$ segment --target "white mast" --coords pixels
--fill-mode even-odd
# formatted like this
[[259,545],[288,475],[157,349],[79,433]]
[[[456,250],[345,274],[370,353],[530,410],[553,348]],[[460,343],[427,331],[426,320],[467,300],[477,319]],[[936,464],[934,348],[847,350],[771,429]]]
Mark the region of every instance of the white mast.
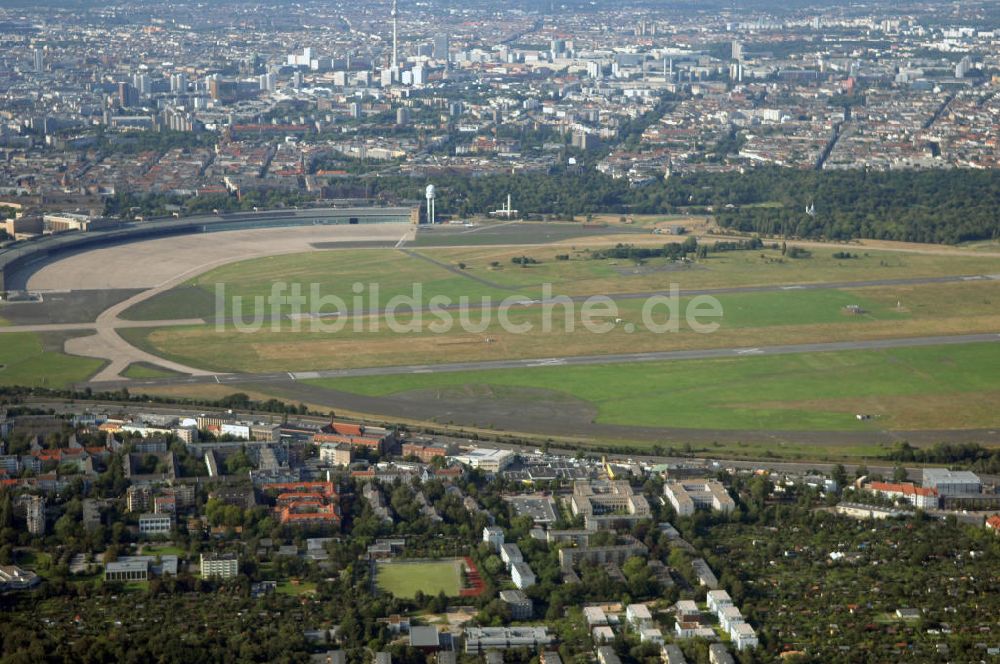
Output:
[[391,13],[392,23],[392,55],[391,66],[394,71],[398,68],[398,34],[397,30],[398,16],[397,0],[393,0],[392,3]]

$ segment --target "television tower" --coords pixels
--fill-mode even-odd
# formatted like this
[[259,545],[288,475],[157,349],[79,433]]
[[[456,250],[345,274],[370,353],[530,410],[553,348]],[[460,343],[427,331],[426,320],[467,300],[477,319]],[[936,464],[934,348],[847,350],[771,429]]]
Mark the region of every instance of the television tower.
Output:
[[397,0],[392,0],[391,12],[392,26],[392,55],[391,66],[394,71],[398,69],[398,34],[397,30],[398,18],[398,13]]

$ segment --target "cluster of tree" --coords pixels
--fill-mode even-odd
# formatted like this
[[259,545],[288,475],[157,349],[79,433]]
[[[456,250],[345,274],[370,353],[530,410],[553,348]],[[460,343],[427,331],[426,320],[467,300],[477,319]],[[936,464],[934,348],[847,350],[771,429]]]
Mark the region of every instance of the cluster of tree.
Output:
[[884,458],[891,460],[906,463],[925,463],[946,464],[970,468],[976,471],[986,473],[1000,473],[1000,449],[988,449],[974,443],[939,443],[927,448],[917,448],[906,442],[897,444]]
[[516,256],[511,258],[511,262],[514,264],[524,266],[538,264],[541,262],[533,257],[523,256]]
[[684,243],[669,243],[659,247],[643,247],[620,243],[611,248],[594,250],[591,254],[592,259],[611,259],[641,261],[653,258],[663,257],[674,260],[697,253],[699,248],[696,238],[692,236],[685,239]]

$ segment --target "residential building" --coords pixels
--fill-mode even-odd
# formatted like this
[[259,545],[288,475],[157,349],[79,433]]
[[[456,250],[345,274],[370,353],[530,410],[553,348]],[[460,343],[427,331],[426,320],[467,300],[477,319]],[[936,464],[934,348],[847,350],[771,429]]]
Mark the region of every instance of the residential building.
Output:
[[402,455],[405,457],[414,457],[425,463],[429,463],[435,458],[444,458],[447,454],[447,448],[443,446],[433,445],[425,445],[410,443],[406,443],[402,445]]
[[726,633],[731,631],[734,625],[745,622],[742,614],[738,607],[730,605],[722,608],[716,613],[719,620],[720,625]]
[[651,513],[648,502],[644,496],[635,493],[630,484],[622,479],[614,481],[574,481],[574,491],[570,501],[571,510],[574,516],[583,516],[586,527],[590,530],[597,530],[606,527],[612,527],[615,523],[623,521],[630,522],[648,518]]
[[711,644],[709,647],[709,660],[710,664],[735,664],[735,660],[733,658],[723,645],[719,644]]
[[648,547],[629,535],[624,535],[621,539],[624,544],[593,547],[561,548],[558,553],[560,565],[563,569],[571,568],[580,562],[585,561],[595,565],[602,565],[611,562],[622,564],[631,557],[645,557],[648,553]]
[[723,608],[733,606],[732,600],[727,591],[721,589],[709,590],[706,597],[709,610],[714,613],[718,613]]
[[744,621],[733,625],[729,632],[731,640],[735,648],[740,651],[757,647],[758,643],[758,639],[754,629]]
[[500,557],[509,570],[514,563],[523,562],[523,556],[517,544],[513,543],[505,543],[500,545]]
[[504,590],[499,592],[499,599],[510,609],[512,619],[518,621],[530,620],[533,616],[533,601],[521,590]]
[[518,589],[523,590],[535,584],[536,578],[533,572],[527,563],[523,562],[517,562],[512,564],[511,569],[511,574],[513,582]]
[[655,645],[661,645],[663,642],[663,636],[660,630],[654,627],[648,627],[640,630],[640,641],[643,643],[651,643]]
[[626,609],[626,619],[633,628],[637,630],[641,630],[652,624],[652,616],[647,606],[643,604],[629,604]]
[[320,462],[326,465],[337,466],[350,466],[353,456],[352,452],[353,448],[349,445],[345,443],[324,443],[319,446],[319,456]]
[[939,494],[937,488],[925,487],[918,487],[911,483],[899,483],[871,482],[863,486],[866,491],[894,500],[902,499],[917,507],[924,509],[938,508],[939,503]]
[[986,519],[985,524],[987,529],[991,529],[996,533],[1000,534],[1000,515],[993,515]]
[[200,557],[200,572],[202,578],[218,577],[224,579],[233,578],[238,575],[239,569],[238,557],[235,553],[211,554],[202,553]]
[[600,664],[621,664],[621,661],[619,657],[612,647],[605,645],[597,648],[597,659]]
[[715,480],[692,480],[670,480],[665,483],[663,490],[665,496],[671,504],[678,515],[685,516],[693,514],[696,509],[705,509],[727,513],[735,509],[735,503],[721,483]]
[[489,544],[492,549],[496,552],[500,552],[505,539],[504,532],[502,528],[494,526],[488,526],[483,528],[483,541]]
[[40,536],[45,534],[46,528],[46,520],[45,515],[46,499],[40,496],[30,495],[20,496],[18,501],[23,502],[23,506],[28,532],[33,535]]
[[672,644],[665,644],[661,649],[661,659],[664,664],[688,664],[679,646]]
[[717,640],[718,636],[713,628],[702,625],[699,621],[677,621],[675,624],[675,634],[676,638],[684,639],[691,638],[702,638],[708,640]]
[[593,628],[599,626],[608,626],[608,620],[606,615],[602,608],[597,606],[588,606],[583,608],[584,616],[589,628]]
[[691,561],[692,567],[699,581],[699,585],[714,589],[718,588],[718,580],[706,561],[702,557]]

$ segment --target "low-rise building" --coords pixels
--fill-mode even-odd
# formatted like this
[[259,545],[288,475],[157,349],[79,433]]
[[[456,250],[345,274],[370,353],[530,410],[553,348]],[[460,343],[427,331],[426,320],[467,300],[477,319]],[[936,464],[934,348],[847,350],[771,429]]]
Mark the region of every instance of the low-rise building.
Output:
[[138,523],[139,529],[139,534],[143,536],[169,535],[173,528],[174,520],[173,514],[166,514],[147,513],[140,515]]
[[651,643],[657,645],[663,644],[663,636],[661,632],[658,628],[650,627],[640,629],[640,641],[643,643]]
[[923,487],[936,489],[939,495],[943,497],[950,496],[960,496],[979,495],[982,490],[982,482],[976,474],[970,471],[956,471],[940,468],[924,468],[922,479]]
[[471,468],[481,470],[488,473],[498,473],[515,461],[516,454],[509,450],[499,449],[475,448],[454,457],[456,461]]
[[547,632],[547,627],[542,627],[467,627],[464,632],[465,642],[465,652],[471,654],[482,653],[492,649],[499,650],[518,648],[526,648],[537,649],[550,645],[554,640]]
[[711,612],[715,613],[719,612],[722,608],[733,606],[733,602],[728,592],[722,589],[709,590],[706,597],[708,607]]
[[500,545],[500,556],[505,565],[510,569],[514,563],[523,562],[523,556],[517,544],[513,543],[505,543]]
[[621,664],[620,658],[611,646],[601,646],[597,648],[597,659],[600,664]]
[[16,565],[0,565],[0,591],[7,591],[26,590],[31,588],[40,583],[40,578],[33,572],[21,568]]
[[917,507],[924,509],[933,509],[939,506],[939,494],[937,488],[923,487],[918,487],[909,482],[903,483],[871,482],[864,485],[864,489],[872,493],[894,500],[902,499]]

